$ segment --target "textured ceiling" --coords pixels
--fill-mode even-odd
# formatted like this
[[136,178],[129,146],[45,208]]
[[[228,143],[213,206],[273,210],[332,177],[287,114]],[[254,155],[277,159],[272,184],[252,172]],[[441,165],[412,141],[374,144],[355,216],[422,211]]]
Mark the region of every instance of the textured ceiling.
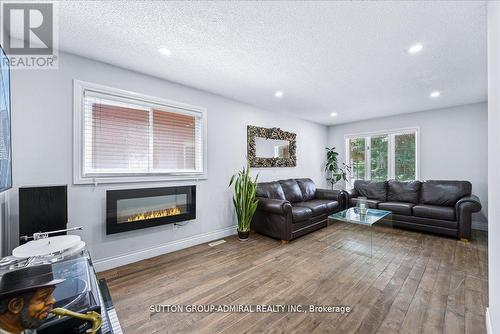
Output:
[[[483,101],[487,99],[486,5],[484,1],[414,2],[249,2],[69,1],[59,5],[60,46],[63,50],[205,90],[260,107],[272,112],[280,111],[323,124],[335,124],[389,115]],[[417,41],[424,45],[423,51],[412,57],[406,50]],[[171,50],[171,57],[160,56],[158,50],[162,45]],[[439,89],[442,93],[441,98],[431,99],[428,93]],[[275,90],[283,90],[284,96],[281,100],[274,97]],[[329,115],[333,112],[339,113],[335,119]]]

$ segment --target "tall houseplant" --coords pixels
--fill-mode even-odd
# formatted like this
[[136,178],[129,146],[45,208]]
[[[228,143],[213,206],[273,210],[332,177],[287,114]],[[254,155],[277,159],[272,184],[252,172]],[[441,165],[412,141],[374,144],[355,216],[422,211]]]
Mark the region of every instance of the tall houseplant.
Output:
[[328,173],[327,180],[331,185],[332,190],[334,185],[341,180],[348,182],[348,176],[351,171],[351,167],[343,162],[340,167],[338,161],[338,152],[335,151],[335,147],[330,148],[326,148],[327,151],[325,169]]
[[256,184],[258,176],[253,180],[250,174],[250,167],[248,166],[232,176],[229,185],[230,188],[234,183],[234,192],[233,201],[236,211],[238,223],[238,229],[237,227],[238,235],[240,240],[247,240],[249,235],[251,220],[257,208],[258,202],[255,198],[256,190]]

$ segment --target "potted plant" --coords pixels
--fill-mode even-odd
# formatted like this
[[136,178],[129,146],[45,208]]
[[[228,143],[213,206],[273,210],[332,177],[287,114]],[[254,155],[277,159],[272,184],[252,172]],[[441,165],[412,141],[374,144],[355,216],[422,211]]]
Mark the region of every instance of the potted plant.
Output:
[[239,239],[243,241],[247,240],[249,236],[251,220],[257,208],[258,202],[255,198],[256,190],[256,184],[258,176],[253,180],[250,174],[250,167],[248,166],[232,176],[229,185],[229,187],[234,184],[234,190],[233,203],[235,207],[237,216],[238,224],[237,230]]
[[335,151],[335,147],[330,148],[326,147],[327,155],[326,159],[325,168],[328,174],[327,179],[331,185],[332,191],[335,184],[341,180],[348,182],[347,176],[351,173],[351,166],[344,163],[339,167],[338,158],[338,152]]

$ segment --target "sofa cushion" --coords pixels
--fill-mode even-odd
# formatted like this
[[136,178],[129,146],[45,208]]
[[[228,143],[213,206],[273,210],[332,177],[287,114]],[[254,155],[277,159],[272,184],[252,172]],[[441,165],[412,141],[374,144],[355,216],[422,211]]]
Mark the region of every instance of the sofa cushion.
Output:
[[338,209],[339,209],[340,205],[338,201],[334,200],[333,200],[318,199],[314,201],[317,201],[318,203],[322,202],[327,206],[328,210],[328,212],[335,211]]
[[266,198],[275,199],[286,200],[285,195],[280,183],[278,182],[264,182],[262,183],[257,183],[256,193],[256,197],[262,197]]
[[304,200],[303,199],[302,193],[298,184],[296,180],[294,179],[289,179],[287,180],[280,180],[279,183],[280,183],[286,198],[290,203],[300,202]]
[[[382,202],[381,201],[368,199],[366,201],[369,208],[377,209],[378,208],[378,204]],[[351,198],[349,203],[351,207],[356,206],[357,206],[358,202],[358,199],[356,198]]]
[[435,231],[432,227],[444,228],[449,229],[457,229],[458,225],[457,221],[444,220],[440,219],[435,219],[423,217],[412,216],[393,214],[392,219],[393,226],[398,226],[397,222],[408,222],[415,225],[422,225],[418,228],[425,231],[427,226],[427,231],[431,232]]
[[336,201],[320,200],[309,200],[311,201],[298,202],[294,203],[293,206],[297,206],[310,208],[313,212],[313,215],[316,215],[326,213],[333,211],[337,208],[338,208],[338,202]]
[[297,182],[301,191],[303,199],[303,201],[307,201],[313,199],[315,196],[316,192],[316,188],[315,184],[312,180],[307,178],[302,178],[304,179],[296,179]]
[[422,182],[421,195],[421,201],[423,204],[447,206],[454,206],[460,198],[470,195],[472,187],[470,182],[466,181],[436,181],[433,180],[429,181]]
[[418,204],[420,191],[421,183],[420,181],[414,181],[404,182],[393,180],[389,180],[387,183],[387,201],[394,202],[406,202],[411,203]]
[[412,208],[416,204],[404,202],[383,202],[378,204],[378,209],[390,211],[396,214],[411,216],[412,214]]
[[359,197],[360,196],[366,197],[370,199],[381,201],[386,201],[387,197],[386,182],[384,181],[372,181],[356,180],[354,183],[354,187]]
[[292,206],[292,221],[295,222],[302,221],[311,218],[313,214],[312,209],[306,207],[296,206]]
[[413,212],[413,215],[417,217],[422,217],[436,219],[448,220],[452,221],[455,220],[455,211],[454,207],[443,206],[433,205],[416,205],[412,208]]

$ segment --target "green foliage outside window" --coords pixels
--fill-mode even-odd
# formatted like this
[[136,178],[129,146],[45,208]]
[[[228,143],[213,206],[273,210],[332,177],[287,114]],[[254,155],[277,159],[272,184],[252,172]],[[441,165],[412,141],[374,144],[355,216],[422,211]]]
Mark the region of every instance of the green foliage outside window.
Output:
[[365,138],[358,138],[356,139],[350,139],[350,156],[351,160],[352,174],[354,179],[365,179]]
[[401,181],[414,180],[416,173],[415,168],[416,164],[415,143],[415,133],[409,134],[395,135],[395,176],[396,180]]
[[380,136],[378,137],[372,137],[371,140],[371,180],[386,180],[388,177],[388,136]]

